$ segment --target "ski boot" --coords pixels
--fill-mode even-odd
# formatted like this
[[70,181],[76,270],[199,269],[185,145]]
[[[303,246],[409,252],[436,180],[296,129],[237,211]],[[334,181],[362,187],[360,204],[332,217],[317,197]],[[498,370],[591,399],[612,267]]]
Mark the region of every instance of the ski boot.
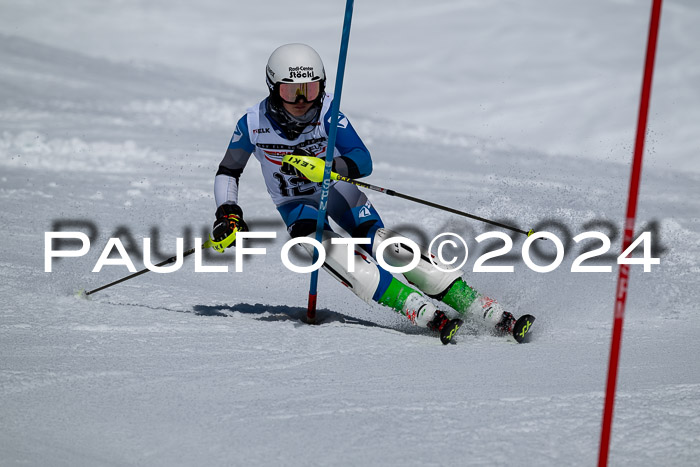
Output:
[[442,343],[447,344],[451,342],[458,329],[464,322],[460,319],[454,319],[450,320],[442,311],[436,309],[432,303],[422,295],[416,292],[411,292],[405,300],[402,309],[402,313],[414,324],[421,327],[426,327],[431,330],[438,332]]
[[497,336],[498,335],[505,335],[512,334],[513,329],[516,322],[515,318],[510,312],[505,311],[504,310],[500,320],[495,326]]
[[536,318],[531,315],[524,315],[516,319],[512,313],[505,311],[499,303],[488,297],[479,295],[469,308],[469,313],[473,316],[487,328],[493,331],[496,335],[503,336],[512,336],[518,343],[523,342],[531,327]]

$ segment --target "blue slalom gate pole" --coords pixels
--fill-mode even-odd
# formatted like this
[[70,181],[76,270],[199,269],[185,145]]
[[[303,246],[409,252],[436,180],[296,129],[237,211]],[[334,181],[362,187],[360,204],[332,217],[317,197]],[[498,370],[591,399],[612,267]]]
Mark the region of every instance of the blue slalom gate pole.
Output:
[[[321,243],[324,228],[330,184],[330,177],[337,133],[337,129],[342,88],[349,40],[353,8],[354,0],[347,0],[346,5],[339,57],[333,101],[331,109],[331,118],[329,135],[325,158],[325,169],[322,184],[322,188],[318,211],[317,224],[315,238],[317,242]],[[318,273],[318,268],[311,273],[307,313],[307,319],[309,323],[315,323],[316,312]],[[319,257],[318,249],[314,249],[312,265],[316,263]]]

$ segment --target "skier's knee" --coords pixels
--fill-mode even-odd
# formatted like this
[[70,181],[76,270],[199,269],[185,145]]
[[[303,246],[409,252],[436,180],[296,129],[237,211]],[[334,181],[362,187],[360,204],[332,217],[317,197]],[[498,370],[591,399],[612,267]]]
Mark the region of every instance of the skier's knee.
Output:
[[294,222],[288,227],[288,231],[289,235],[293,238],[308,236],[315,233],[316,229],[317,221],[312,219],[301,219]]
[[359,245],[364,249],[371,255],[374,244],[374,241],[376,237],[376,231],[384,226],[381,220],[374,219],[362,223],[357,226],[352,232],[349,232],[353,238],[369,238],[371,243],[368,245]]
[[[331,275],[367,303],[371,303],[378,300],[378,296],[386,287],[392,276],[387,272],[379,269],[378,265],[369,256],[356,249],[352,255],[348,254],[347,245],[332,243],[332,238],[339,237],[337,233],[325,230],[322,243],[326,255],[326,259],[323,266]],[[309,253],[313,255],[313,246],[303,243],[302,245]]]
[[[461,278],[462,274],[460,270],[449,271],[449,265],[441,264],[439,260],[430,254],[427,249],[421,246],[421,258],[416,267],[404,274],[407,280],[429,296],[440,299],[445,295],[454,282]],[[395,248],[385,248],[383,255],[384,261],[391,266],[400,267],[410,263],[414,254],[411,249],[404,245],[398,243]],[[373,255],[376,255],[377,247],[386,239],[402,235],[385,228],[378,228],[374,240]],[[441,269],[436,268],[434,263],[441,267]]]

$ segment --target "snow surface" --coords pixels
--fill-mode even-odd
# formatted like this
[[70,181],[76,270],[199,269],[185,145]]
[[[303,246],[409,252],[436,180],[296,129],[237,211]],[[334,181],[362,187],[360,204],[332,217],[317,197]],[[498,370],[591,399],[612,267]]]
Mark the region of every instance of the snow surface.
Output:
[[[569,267],[582,248],[571,242],[564,262],[554,273],[537,274],[515,259],[515,273],[467,273],[468,281],[515,312],[537,315],[532,341],[520,346],[467,327],[449,347],[380,306],[369,307],[325,274],[320,275],[320,326],[302,324],[309,278],[286,270],[278,258],[286,234],[253,161],[243,174],[240,198],[252,229],[277,232],[277,240],[256,242],[269,253],[247,261],[244,273],[233,273],[233,255],[205,255],[206,265],[230,265],[230,273],[195,273],[191,257],[176,274],[147,274],[83,299],[74,296],[128,274],[123,266],[106,266],[99,274],[91,272],[108,238],[120,234],[127,248],[152,235],[166,258],[173,252],[176,237],[203,236],[213,218],[213,177],[237,118],[265,92],[261,77],[267,55],[279,44],[299,40],[316,46],[334,75],[344,2],[258,2],[247,4],[115,1],[25,2],[3,6],[0,23],[0,195],[2,199],[0,275],[0,465],[591,465],[596,463],[608,357],[616,273],[571,273]],[[619,252],[650,1],[598,1],[584,2],[400,2],[357,2],[342,106],[375,155],[372,183],[524,227],[547,226],[564,239],[593,228],[617,234],[611,252]],[[678,0],[665,2],[637,231],[656,222],[662,263],[647,273],[632,267],[611,449],[611,465],[695,465],[700,451],[700,365],[698,361],[700,245],[698,48],[700,4]],[[470,240],[469,271],[482,250],[472,239],[489,227],[398,199],[369,194],[388,225],[409,234],[417,221],[427,237],[451,230]],[[54,260],[52,273],[44,273],[44,232],[59,229],[97,227],[91,249],[85,257]]]

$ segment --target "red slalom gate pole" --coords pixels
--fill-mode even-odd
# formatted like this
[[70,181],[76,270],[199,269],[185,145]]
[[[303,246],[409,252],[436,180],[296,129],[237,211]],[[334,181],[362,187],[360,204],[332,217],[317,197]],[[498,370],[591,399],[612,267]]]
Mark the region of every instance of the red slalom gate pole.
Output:
[[[624,238],[622,248],[623,252],[628,248],[633,239],[637,205],[648,113],[654,66],[656,48],[662,4],[662,0],[653,0],[640,102],[637,130],[628,199]],[[616,387],[617,374],[629,278],[629,264],[621,264],[619,270],[614,311],[614,320],[603,417],[598,466],[603,467],[607,466]]]

